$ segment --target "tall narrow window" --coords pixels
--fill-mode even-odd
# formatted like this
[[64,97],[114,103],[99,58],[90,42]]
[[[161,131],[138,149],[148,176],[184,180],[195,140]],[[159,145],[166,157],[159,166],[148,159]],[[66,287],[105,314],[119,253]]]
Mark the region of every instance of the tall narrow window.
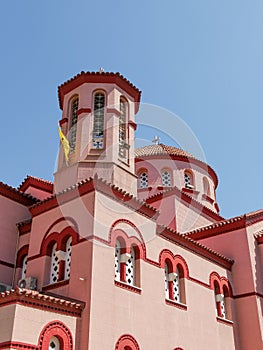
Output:
[[170,299],[169,284],[169,270],[168,265],[169,264],[165,263],[165,297],[166,299]]
[[131,247],[130,250],[130,257],[126,263],[126,283],[130,285],[135,285],[135,252],[133,247]]
[[120,100],[120,108],[119,127],[119,156],[123,158],[127,157],[126,156],[126,152],[128,148],[127,141],[127,101],[125,101],[122,97]]
[[220,292],[220,287],[218,283],[218,282],[215,281],[214,284],[214,290],[215,300],[216,306],[217,316],[224,318],[225,318],[225,311],[224,294],[223,296]]
[[139,176],[139,188],[148,188],[148,175],[147,171],[143,171],[145,172],[141,172]]
[[177,268],[175,273],[173,282],[174,300],[177,302],[181,302],[180,289],[180,287],[179,272],[178,268]]
[[70,124],[69,137],[70,150],[71,152],[75,150],[76,141],[77,125],[78,116],[77,114],[79,101],[78,97],[77,97],[73,99],[71,103]]
[[55,243],[52,248],[51,256],[51,260],[50,277],[50,283],[56,283],[58,281],[59,273],[59,260],[56,254],[56,252],[57,244]]
[[229,320],[231,320],[232,319],[231,306],[230,292],[229,287],[228,288],[225,284],[223,287],[224,303],[224,312],[223,317]]
[[204,194],[207,194],[205,195],[210,196],[210,188],[209,183],[206,177],[204,177],[203,180],[203,186]]
[[70,269],[71,261],[72,245],[72,237],[70,237],[67,241],[66,246],[66,250],[65,267],[65,272],[64,277],[65,279],[69,279],[70,277]]
[[184,174],[184,184],[185,188],[192,189],[194,188],[193,177],[192,173],[189,171],[185,171]]
[[121,248],[120,243],[117,239],[115,247],[115,280],[120,281],[120,264]]
[[105,100],[105,96],[103,93],[99,92],[95,94],[94,99],[94,115],[93,136],[93,148],[100,149],[104,148],[104,118]]
[[171,187],[171,174],[168,170],[164,170],[161,175],[162,177],[162,185],[165,187]]
[[22,264],[22,268],[21,279],[24,279],[26,277],[27,261],[27,254],[23,259]]

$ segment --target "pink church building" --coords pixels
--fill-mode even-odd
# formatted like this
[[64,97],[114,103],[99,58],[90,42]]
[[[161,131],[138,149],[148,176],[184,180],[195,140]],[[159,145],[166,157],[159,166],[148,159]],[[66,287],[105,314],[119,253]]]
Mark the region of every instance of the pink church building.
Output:
[[214,170],[207,164],[181,149],[162,144],[152,144],[135,150],[134,137],[136,126],[135,116],[139,109],[141,92],[119,73],[100,72],[82,72],[58,87],[59,104],[62,111],[60,126],[70,145],[69,155],[60,145],[57,170],[52,183],[29,175],[17,189],[0,182],[0,235],[0,349],[65,350],[263,350],[263,269],[263,210],[228,219],[220,216],[216,195],[218,179]]

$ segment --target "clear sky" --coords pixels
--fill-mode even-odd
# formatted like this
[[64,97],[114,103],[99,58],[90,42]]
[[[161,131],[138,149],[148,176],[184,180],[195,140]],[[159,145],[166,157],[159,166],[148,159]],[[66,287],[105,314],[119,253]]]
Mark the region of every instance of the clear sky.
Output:
[[184,120],[195,135],[204,150],[207,162],[215,169],[219,177],[218,198],[222,216],[229,217],[258,209],[263,207],[263,158],[262,154],[263,108],[263,0],[174,0],[156,1],[137,0],[129,1],[45,0],[9,0],[2,1],[0,14],[1,62],[0,68],[1,80],[0,90],[1,110],[1,163],[0,180],[15,187],[19,185],[27,175],[31,175],[52,180],[59,141],[57,133],[57,123],[61,116],[57,100],[57,86],[81,71],[97,71],[101,66],[107,71],[119,71],[142,91],[142,103],[155,105],[170,111]]

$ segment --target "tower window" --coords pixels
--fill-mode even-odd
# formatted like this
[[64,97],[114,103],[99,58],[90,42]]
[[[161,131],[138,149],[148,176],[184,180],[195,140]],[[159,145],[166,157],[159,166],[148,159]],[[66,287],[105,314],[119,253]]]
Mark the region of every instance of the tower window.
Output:
[[78,109],[79,100],[78,98],[74,98],[71,103],[71,108],[70,123],[69,138],[70,150],[71,152],[74,151],[76,143],[77,124],[78,117],[77,113]]
[[169,171],[165,170],[166,171],[162,171],[161,177],[162,175],[162,185],[165,187],[171,187],[171,175]]
[[93,147],[97,149],[102,149],[104,146],[104,119],[105,99],[105,95],[100,92],[95,94],[94,99],[94,115],[93,136]]
[[126,156],[126,153],[128,146],[126,142],[127,138],[127,131],[126,133],[127,125],[127,103],[122,97],[120,100],[120,108],[119,127],[119,156],[123,158],[127,157]]
[[148,174],[145,170],[144,172],[140,173],[139,180],[139,188],[148,188]]

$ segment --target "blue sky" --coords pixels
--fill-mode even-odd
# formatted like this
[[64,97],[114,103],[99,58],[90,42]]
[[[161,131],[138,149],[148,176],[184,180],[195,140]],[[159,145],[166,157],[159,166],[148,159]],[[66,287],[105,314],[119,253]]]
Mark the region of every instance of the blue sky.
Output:
[[263,2],[259,0],[206,0],[126,1],[48,0],[44,1],[28,0],[10,0],[1,3],[0,19],[1,57],[0,73],[1,77],[0,93],[1,107],[1,163],[0,180],[16,187],[28,174],[52,180],[58,146],[57,123],[61,116],[57,100],[57,86],[81,71],[96,70],[103,66],[106,71],[119,71],[142,90],[142,103],[153,104],[170,111],[184,120],[195,135],[204,150],[207,162],[215,169],[219,177],[219,185],[217,193],[222,215],[228,217],[245,213],[263,207],[263,186],[260,181],[263,170],[262,142],[263,92]]

